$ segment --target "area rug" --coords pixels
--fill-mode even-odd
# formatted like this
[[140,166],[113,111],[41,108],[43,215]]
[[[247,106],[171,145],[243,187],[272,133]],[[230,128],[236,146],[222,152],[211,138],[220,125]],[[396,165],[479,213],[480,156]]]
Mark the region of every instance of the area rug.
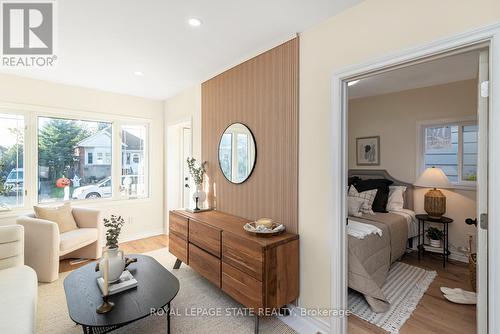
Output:
[[[166,248],[144,254],[151,256],[173,273],[180,280],[180,291],[171,304],[172,308],[176,310],[176,315],[171,316],[171,333],[177,333],[203,334],[210,333],[227,333],[250,334],[254,332],[254,321],[252,317],[231,312],[225,313],[242,306],[233,300],[198,274],[185,265],[177,270],[172,270],[175,259]],[[63,285],[63,280],[70,273],[62,273],[57,281],[48,284],[40,283],[39,288],[37,323],[37,334],[64,334],[81,333],[82,329],[69,319]],[[150,316],[115,331],[112,333],[123,334],[127,333],[142,334],[166,333],[166,316]],[[278,319],[273,317],[267,317],[260,320],[260,333],[280,333],[291,334],[296,332]],[[211,316],[207,314],[195,315],[198,311],[215,312],[214,310],[223,310],[220,316]]]
[[363,295],[349,288],[348,299],[349,310],[357,316],[391,333],[399,333],[400,329],[412,313],[436,276],[437,272],[427,270],[400,262],[395,262],[390,269],[387,279],[382,288],[382,290],[389,301],[391,306],[389,311],[384,313],[376,313],[371,310]]

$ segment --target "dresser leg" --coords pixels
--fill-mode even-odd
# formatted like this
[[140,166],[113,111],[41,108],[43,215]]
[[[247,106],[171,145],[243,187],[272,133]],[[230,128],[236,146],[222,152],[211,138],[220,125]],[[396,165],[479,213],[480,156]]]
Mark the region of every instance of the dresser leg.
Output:
[[179,269],[182,263],[182,261],[178,259],[176,259],[176,261],[173,267],[173,269]]
[[254,317],[254,334],[258,334],[259,332],[259,317],[260,316],[256,315]]

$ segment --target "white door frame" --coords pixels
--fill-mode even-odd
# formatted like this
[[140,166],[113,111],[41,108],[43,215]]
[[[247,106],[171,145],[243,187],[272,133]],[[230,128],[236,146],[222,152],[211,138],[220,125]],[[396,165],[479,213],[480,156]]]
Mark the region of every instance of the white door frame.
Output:
[[[350,66],[335,72],[332,79],[332,150],[331,161],[333,168],[333,197],[331,231],[331,308],[338,310],[347,310],[347,241],[346,224],[347,214],[345,194],[347,175],[347,82],[354,78],[358,78],[368,74],[445,53],[482,42],[490,41],[490,93],[489,128],[497,131],[489,131],[489,191],[488,195],[489,211],[488,247],[489,275],[489,293],[488,310],[490,315],[488,319],[489,333],[500,333],[500,317],[494,315],[500,314],[500,265],[495,265],[493,259],[500,259],[500,225],[496,224],[500,221],[500,192],[492,189],[500,189],[500,121],[500,79],[500,45],[500,23],[490,26],[474,30],[379,58],[358,65]],[[347,317],[332,316],[330,322],[331,333],[347,333]]]

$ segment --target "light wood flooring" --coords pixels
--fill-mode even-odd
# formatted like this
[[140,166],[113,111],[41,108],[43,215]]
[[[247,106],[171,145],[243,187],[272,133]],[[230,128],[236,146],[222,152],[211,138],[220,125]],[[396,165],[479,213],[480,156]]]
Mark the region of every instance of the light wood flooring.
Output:
[[[168,236],[163,234],[147,238],[131,241],[130,242],[120,243],[120,249],[124,251],[125,254],[142,253],[153,251],[157,249],[168,247]],[[60,261],[59,272],[64,272],[73,270],[78,268],[92,261],[86,261],[79,264],[71,265],[70,263],[73,259],[68,259]]]
[[[476,307],[472,305],[459,305],[448,302],[443,296],[439,288],[443,286],[455,288],[456,287],[471,291],[467,264],[451,260],[446,264],[446,268],[442,268],[442,259],[438,255],[426,254],[419,262],[416,252],[404,256],[403,262],[429,270],[433,270],[437,272],[437,276],[424,295],[413,314],[405,323],[401,329],[399,334],[425,334],[429,333],[450,334],[469,334],[476,333]],[[382,333],[388,333],[383,330],[361,319],[354,316],[349,316],[349,334]]]
[[[444,299],[439,289],[442,286],[463,288],[465,290],[471,290],[469,280],[468,270],[466,264],[450,260],[443,270],[441,258],[437,255],[427,254],[419,261],[415,252],[404,256],[403,262],[430,270],[434,270],[439,273],[421,300],[417,308],[401,329],[400,334],[425,334],[430,333],[449,334],[468,334],[475,333],[476,311],[475,306],[453,304]],[[159,235],[152,237],[133,241],[120,244],[120,248],[127,254],[136,253],[143,253],[162,248],[168,247],[168,235]],[[349,319],[349,334],[387,333],[385,331],[352,315]],[[73,270],[89,262],[76,265],[70,265],[67,259],[60,262],[60,272]]]

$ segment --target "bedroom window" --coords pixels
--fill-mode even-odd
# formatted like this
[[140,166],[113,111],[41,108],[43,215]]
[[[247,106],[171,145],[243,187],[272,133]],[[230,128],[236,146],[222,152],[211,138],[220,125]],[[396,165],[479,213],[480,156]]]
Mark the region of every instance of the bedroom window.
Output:
[[422,126],[422,154],[420,160],[420,171],[433,166],[441,168],[452,183],[458,186],[472,187],[475,186],[477,175],[478,126],[476,121],[461,121],[459,122],[427,124]]

